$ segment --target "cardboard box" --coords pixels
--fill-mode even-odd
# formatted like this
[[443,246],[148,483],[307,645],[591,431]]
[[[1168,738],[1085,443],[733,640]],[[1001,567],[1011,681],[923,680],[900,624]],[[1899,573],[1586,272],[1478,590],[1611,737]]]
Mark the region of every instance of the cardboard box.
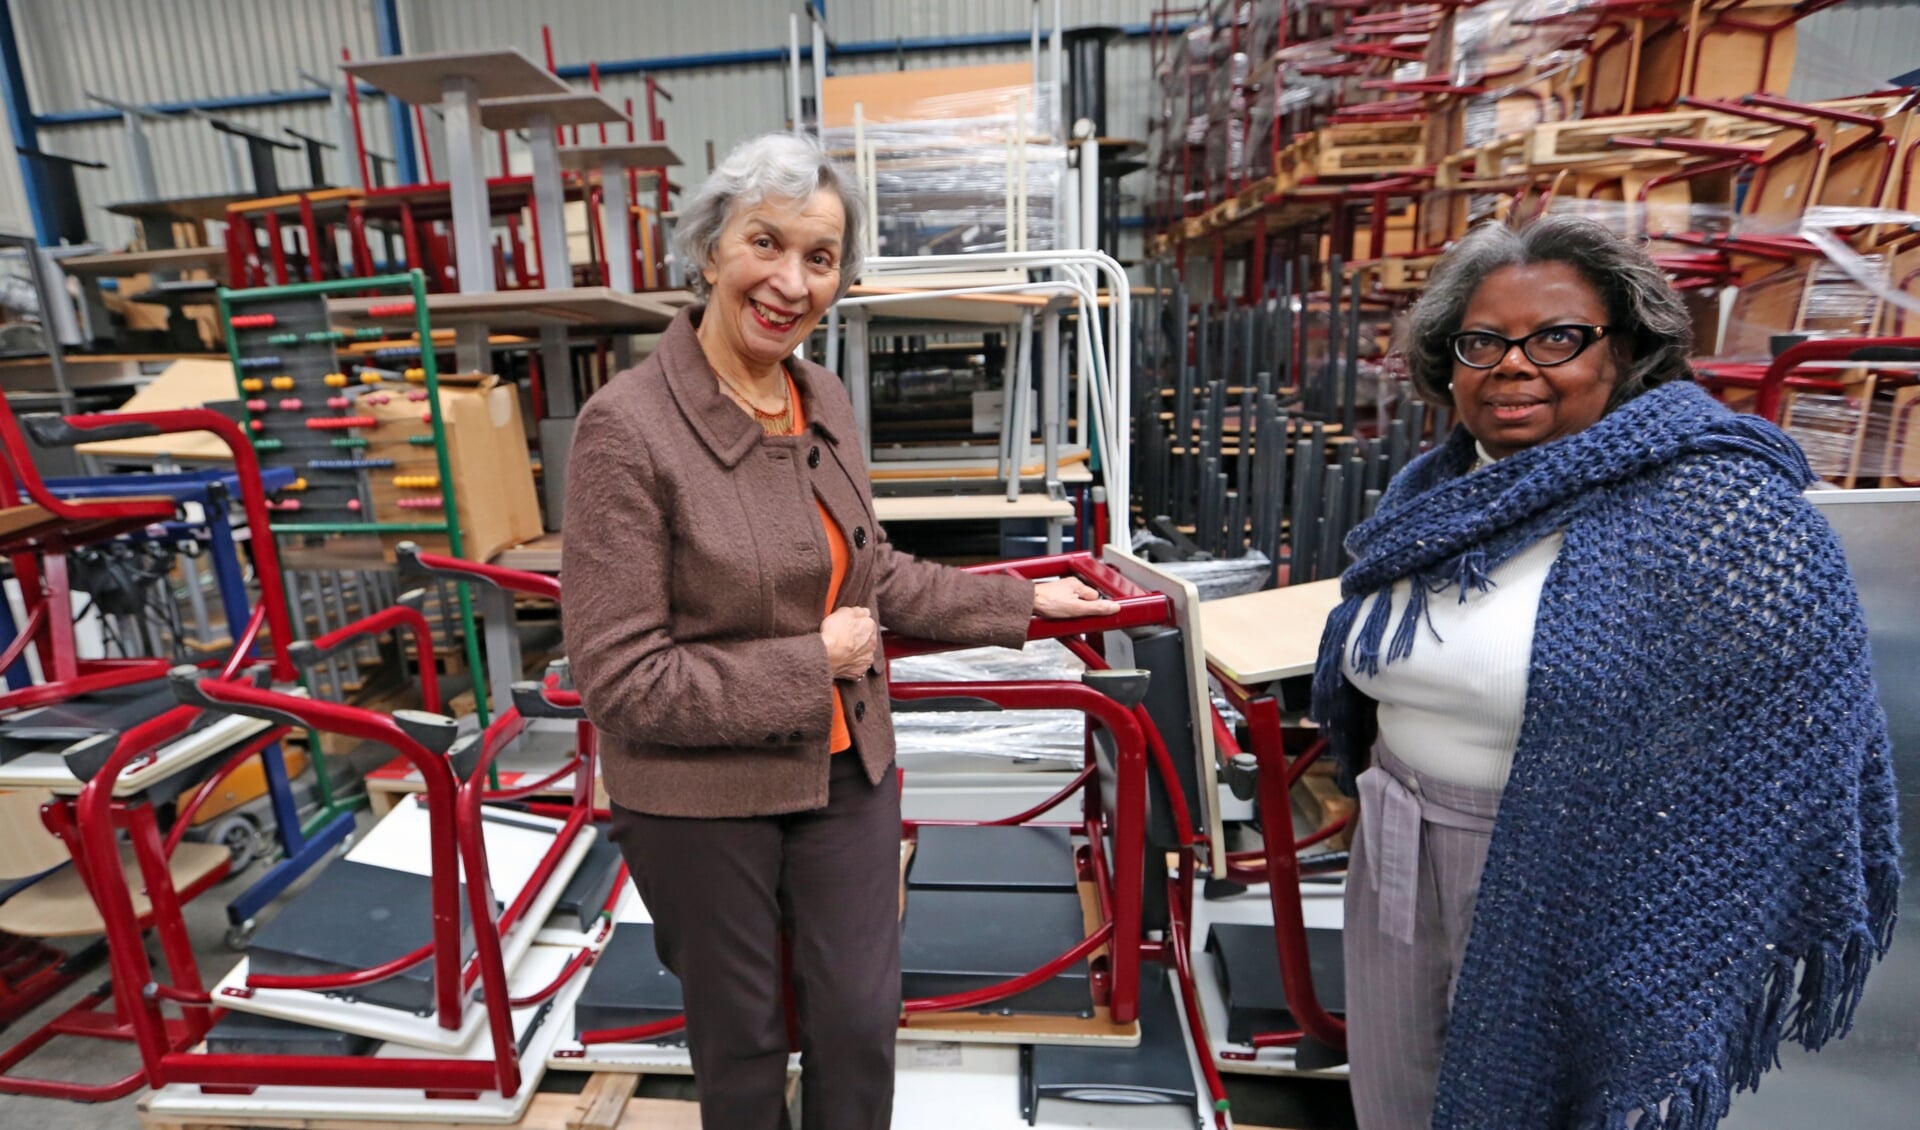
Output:
[[[516,387],[489,375],[448,375],[440,383],[440,411],[448,439],[448,458],[465,559],[484,562],[504,549],[541,536],[543,529]],[[410,443],[411,437],[431,435],[422,403],[390,392],[391,400],[375,405],[362,396],[358,410],[381,421],[367,433],[366,459],[393,459],[393,468],[372,471],[374,514],[382,522],[434,522],[446,520],[443,509],[408,509],[396,505],[401,498],[445,497],[444,487],[402,488],[395,485],[396,476],[438,475],[432,445]],[[390,555],[397,543],[411,540],[430,552],[449,553],[448,539],[442,535],[386,535],[383,540]]]
[[[240,396],[231,365],[227,360],[187,358],[171,363],[160,375],[139,390],[120,410],[128,412],[153,412],[200,407],[210,402],[234,400]],[[224,442],[208,431],[90,442],[78,446],[79,453],[121,460],[159,460],[167,457],[182,463],[231,463],[231,452]]]

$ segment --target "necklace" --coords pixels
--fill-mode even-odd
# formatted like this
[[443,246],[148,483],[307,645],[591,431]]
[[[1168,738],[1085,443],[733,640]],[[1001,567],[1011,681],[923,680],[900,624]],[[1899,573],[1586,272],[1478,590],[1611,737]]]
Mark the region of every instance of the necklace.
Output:
[[773,435],[785,434],[792,431],[792,407],[791,392],[786,380],[782,380],[782,405],[777,411],[767,412],[760,409],[746,393],[716,369],[715,374],[720,381],[749,412],[766,434]]

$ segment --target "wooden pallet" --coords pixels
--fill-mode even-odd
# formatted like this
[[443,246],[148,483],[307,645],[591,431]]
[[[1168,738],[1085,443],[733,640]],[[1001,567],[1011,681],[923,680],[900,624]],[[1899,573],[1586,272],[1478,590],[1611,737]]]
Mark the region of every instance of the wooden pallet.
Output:
[[1286,193],[1315,172],[1316,134],[1306,134],[1296,138],[1274,155],[1274,173],[1247,186],[1233,197],[1216,204],[1198,216],[1189,217],[1173,225],[1168,233],[1148,241],[1149,256],[1169,254],[1178,243],[1199,241],[1240,226],[1259,214],[1271,197]]
[[1314,166],[1320,175],[1344,175],[1400,172],[1429,167],[1428,152],[1431,121],[1426,118],[1410,120],[1340,122],[1317,130]]
[[1329,146],[1322,144],[1317,160],[1317,170],[1322,175],[1342,175],[1392,173],[1413,171],[1426,167],[1424,144]]
[[[536,1094],[525,1116],[513,1126],[519,1130],[700,1130],[699,1106],[693,1102],[634,1097],[642,1077],[632,1074],[606,1073],[592,1075],[581,1094]],[[256,1117],[239,1120],[218,1120],[199,1117],[182,1120],[151,1113],[144,1099],[139,1107],[142,1130],[422,1130],[419,1122]],[[440,1123],[441,1130],[503,1130],[497,1125]]]
[[1688,111],[1541,123],[1532,129],[1526,158],[1529,165],[1537,168],[1586,163],[1625,164],[1674,160],[1678,155],[1671,151],[1620,148],[1610,144],[1610,137],[1621,136],[1654,139],[1677,137],[1704,140],[1723,140],[1710,115],[1704,112]]
[[1430,270],[1439,259],[1435,256],[1413,257],[1391,257],[1356,266],[1372,275],[1373,289],[1394,293],[1416,293],[1425,287]]
[[1530,180],[1526,159],[1530,133],[1522,132],[1444,157],[1436,166],[1435,188],[1453,191],[1478,192],[1511,191]]

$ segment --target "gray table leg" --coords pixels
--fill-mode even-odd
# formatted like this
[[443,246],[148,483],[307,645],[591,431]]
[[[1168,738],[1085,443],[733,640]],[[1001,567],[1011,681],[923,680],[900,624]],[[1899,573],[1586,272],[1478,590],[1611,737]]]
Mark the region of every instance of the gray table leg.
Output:
[[477,84],[473,78],[450,76],[444,81],[442,107],[444,118],[455,241],[456,260],[461,293],[489,293],[495,290],[490,240],[491,221],[484,169],[483,132],[479,115]]
[[634,290],[632,247],[629,240],[632,202],[628,193],[628,182],[625,170],[618,164],[610,163],[603,166],[601,172],[604,214],[603,227],[607,261],[606,286],[625,294]]
[[512,597],[506,592],[486,586],[476,585],[471,587],[484,620],[483,636],[489,700],[495,712],[502,710],[511,702],[511,684],[520,678],[521,651],[514,621]]
[[863,456],[870,464],[873,457],[870,399],[869,350],[869,314],[863,309],[857,309],[848,315],[846,326],[846,362],[843,377],[858,425]]
[[550,115],[536,114],[530,118],[527,133],[532,162],[535,220],[540,238],[541,270],[546,287],[550,289],[570,288],[573,284],[564,223],[564,189],[560,167],[556,134]]
[[[1059,449],[1061,437],[1061,375],[1062,349],[1059,299],[1049,302],[1043,317],[1042,382],[1040,410],[1043,452],[1043,481],[1050,496],[1059,482]],[[1086,318],[1082,318],[1082,331],[1085,335]],[[1024,436],[1021,447],[1024,455]]]

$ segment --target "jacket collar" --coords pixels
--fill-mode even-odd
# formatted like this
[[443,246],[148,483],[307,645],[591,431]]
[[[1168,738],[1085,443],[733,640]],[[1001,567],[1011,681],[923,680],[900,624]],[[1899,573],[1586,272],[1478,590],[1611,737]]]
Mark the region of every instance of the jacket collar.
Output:
[[[680,310],[665,331],[656,352],[662,363],[671,395],[696,434],[721,463],[730,468],[738,464],[766,436],[762,429],[720,389],[719,379],[706,357],[696,332],[705,307],[697,304]],[[808,429],[837,445],[839,441],[835,431],[823,423],[822,406],[826,382],[837,382],[830,372],[809,362],[791,360],[787,366],[799,391]]]

